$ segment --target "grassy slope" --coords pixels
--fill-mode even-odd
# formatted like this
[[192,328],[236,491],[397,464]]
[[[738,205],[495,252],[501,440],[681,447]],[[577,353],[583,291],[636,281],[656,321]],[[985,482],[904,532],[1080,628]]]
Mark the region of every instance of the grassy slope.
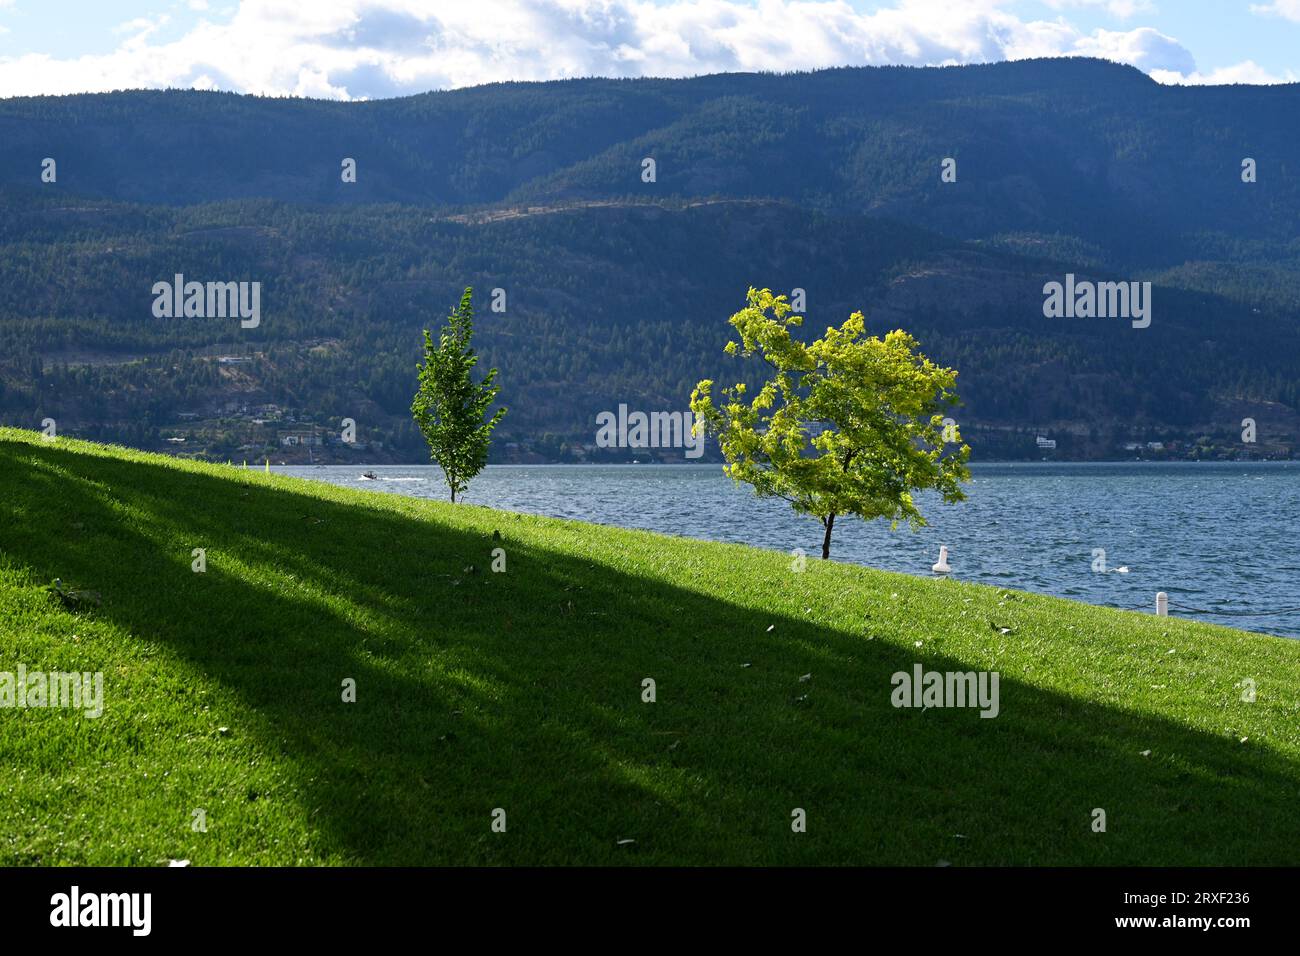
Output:
[[[0,429],[0,669],[104,670],[107,708],[97,721],[63,710],[0,710],[0,864],[155,864],[182,857],[200,864],[376,863],[1103,864],[1289,863],[1300,861],[1300,734],[1297,730],[1300,642],[943,580],[928,580],[812,561],[797,575],[785,554],[375,494]],[[920,662],[930,669],[1000,670],[1002,715],[981,720],[974,710],[895,710],[890,704],[890,675]],[[41,588],[54,577],[102,592],[103,606],[72,613]],[[503,534],[507,573],[489,572],[494,529]],[[807,809],[808,833],[791,833],[791,808]],[[489,831],[494,807],[507,809],[508,833]],[[641,703],[641,679],[657,680],[658,703]],[[208,572],[190,571],[193,547],[207,548]],[[1090,831],[1092,808],[1108,811],[1108,833]],[[356,678],[359,702],[341,703],[341,681]],[[1243,703],[1237,682],[1257,680],[1258,701]],[[208,833],[190,830],[192,809],[207,811]]]

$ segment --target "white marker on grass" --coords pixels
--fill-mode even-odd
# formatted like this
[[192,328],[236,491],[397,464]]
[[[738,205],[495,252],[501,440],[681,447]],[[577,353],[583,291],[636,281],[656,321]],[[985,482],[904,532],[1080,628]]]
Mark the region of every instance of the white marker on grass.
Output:
[[948,550],[947,546],[941,546],[938,562],[932,566],[932,570],[936,573],[940,573],[944,574],[949,573],[951,569],[947,561],[948,555]]

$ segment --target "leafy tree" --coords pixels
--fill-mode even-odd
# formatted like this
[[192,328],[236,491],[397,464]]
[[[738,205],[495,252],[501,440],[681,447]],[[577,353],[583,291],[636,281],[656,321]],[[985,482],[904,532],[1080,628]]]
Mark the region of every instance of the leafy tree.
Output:
[[885,516],[895,525],[904,518],[915,528],[926,523],[913,501],[913,490],[937,489],[946,503],[965,499],[959,483],[970,479],[966,463],[970,452],[953,425],[945,437],[942,410],[957,403],[954,387],[957,371],[936,365],[917,351],[917,340],[900,329],[881,337],[865,337],[863,313],[855,312],[838,328],[828,328],[824,337],[807,345],[791,336],[790,328],[802,325],[784,296],[750,288],[747,306],[729,319],[742,341],[727,343],[727,354],[763,358],[776,373],[747,404],[744,382],[723,390],[720,405],[712,401],[712,380],[701,380],[692,396],[691,407],[705,431],[716,435],[728,463],[724,471],[737,481],[751,484],[758,495],[784,498],[800,513],[818,516],[825,530],[821,557],[828,559],[835,517],[847,514],[869,520]]
[[442,468],[454,502],[486,464],[492,432],[507,411],[502,406],[486,421],[484,415],[500,389],[495,383],[497,369],[491,369],[481,382],[475,382],[472,373],[478,359],[471,346],[473,327],[472,288],[466,288],[459,305],[451,314],[435,346],[430,330],[424,330],[424,364],[418,367],[419,387],[411,406],[413,417],[428,442],[432,459]]

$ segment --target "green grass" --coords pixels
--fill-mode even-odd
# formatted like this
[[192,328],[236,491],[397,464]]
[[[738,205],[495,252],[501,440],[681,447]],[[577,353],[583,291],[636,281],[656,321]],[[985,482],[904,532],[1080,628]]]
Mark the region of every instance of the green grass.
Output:
[[[946,580],[930,580],[811,560],[802,574],[780,553],[351,490],[4,429],[0,441],[0,669],[103,671],[106,709],[98,720],[70,710],[0,709],[0,863],[9,864],[340,864],[1294,864],[1300,860],[1300,642]],[[894,709],[889,678],[919,663],[932,670],[998,670],[1001,715],[982,720],[974,709]],[[44,588],[53,579],[100,593],[103,603],[68,606]],[[508,557],[505,574],[490,571],[495,530]],[[191,571],[191,549],[207,548],[207,573]],[[807,810],[807,833],[791,832],[794,807]],[[507,833],[491,832],[492,810],[506,809]],[[657,681],[657,703],[641,702],[644,677]],[[1107,833],[1091,831],[1093,808],[1107,811]],[[343,679],[356,679],[358,702],[342,702]],[[1258,699],[1246,703],[1237,684],[1254,679]],[[190,829],[194,809],[206,811],[207,833]]]

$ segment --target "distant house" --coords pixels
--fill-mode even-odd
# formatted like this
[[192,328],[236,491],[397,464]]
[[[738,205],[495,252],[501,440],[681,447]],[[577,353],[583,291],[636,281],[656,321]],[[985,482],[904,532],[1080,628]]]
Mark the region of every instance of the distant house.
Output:
[[1057,448],[1057,444],[1056,440],[1050,439],[1040,436],[1036,437],[1036,445],[1039,450],[1054,450]]
[[1155,451],[1160,451],[1164,449],[1164,444],[1161,442],[1148,442],[1146,447],[1150,450]]
[[308,446],[319,446],[323,444],[322,438],[313,430],[292,430],[277,432],[278,443],[283,447]]

